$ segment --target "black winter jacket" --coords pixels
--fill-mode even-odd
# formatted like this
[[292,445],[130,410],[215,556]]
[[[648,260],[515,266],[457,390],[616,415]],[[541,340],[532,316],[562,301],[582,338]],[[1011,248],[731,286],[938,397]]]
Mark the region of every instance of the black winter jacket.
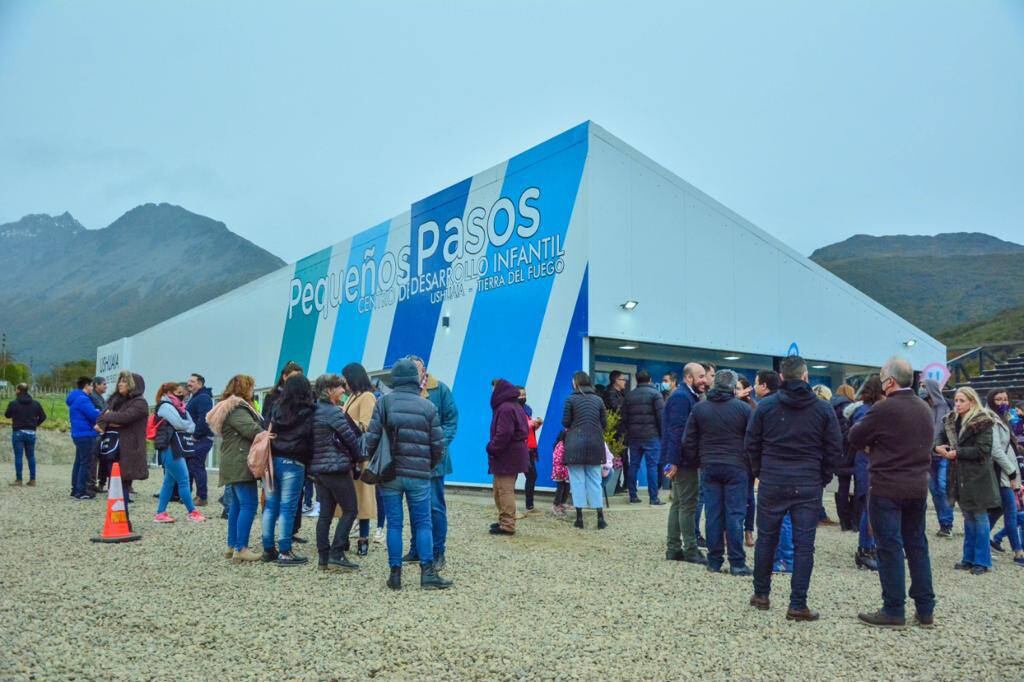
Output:
[[709,391],[706,400],[694,406],[686,425],[683,445],[682,466],[690,468],[706,466],[710,464],[727,464],[749,470],[749,461],[745,450],[744,439],[748,422],[753,410],[748,404],[736,398],[731,391],[716,390]]
[[434,466],[441,462],[444,455],[445,441],[436,407],[430,400],[420,397],[418,378],[393,377],[394,390],[379,400],[376,405],[369,425],[364,437],[366,453],[372,456],[380,440],[384,426],[381,417],[382,408],[388,430],[396,475],[420,479],[429,479]]
[[654,438],[660,439],[662,435],[662,417],[664,409],[664,400],[660,391],[648,383],[639,385],[626,395],[622,412],[623,426],[629,441],[644,440]]
[[605,463],[605,452],[604,429],[607,423],[607,413],[603,401],[589,387],[582,392],[575,392],[566,400],[563,411],[563,425],[567,430],[564,442],[563,464],[567,465],[600,465]]
[[340,407],[327,401],[318,401],[313,418],[313,448],[308,470],[310,474],[348,473],[360,456],[360,440],[350,424],[349,419]]
[[15,400],[11,401],[5,411],[5,417],[12,420],[12,430],[35,431],[46,419],[46,415],[41,405],[26,392],[17,396]]
[[285,418],[281,411],[279,404],[275,404],[271,412],[271,429],[275,435],[271,442],[272,456],[292,459],[306,466],[310,464],[313,448],[313,416],[316,408],[312,405],[305,406],[296,413]]
[[780,391],[762,400],[750,419],[745,438],[745,446],[750,460],[752,475],[765,484],[789,486],[823,486],[830,481],[842,451],[842,438],[835,413],[830,405],[816,396],[806,382],[789,380],[783,383]]

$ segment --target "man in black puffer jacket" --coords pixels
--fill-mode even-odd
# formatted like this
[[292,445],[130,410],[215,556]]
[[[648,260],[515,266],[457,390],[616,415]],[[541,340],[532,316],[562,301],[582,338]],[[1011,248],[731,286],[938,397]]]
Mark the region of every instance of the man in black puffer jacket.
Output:
[[645,459],[649,500],[653,505],[658,498],[658,469],[661,459],[662,416],[664,409],[664,400],[660,392],[651,383],[651,375],[645,370],[640,370],[636,376],[638,386],[626,395],[622,412],[623,425],[626,433],[630,456],[627,474],[627,486],[631,503],[639,502],[637,487],[637,475],[642,459]]
[[746,565],[743,544],[743,525],[746,513],[749,464],[744,447],[744,435],[753,408],[735,397],[737,374],[728,369],[716,372],[713,387],[706,400],[694,406],[686,426],[683,447],[683,461],[698,466],[702,470],[701,487],[706,511],[707,569],[716,573],[721,570],[724,558],[723,533],[728,547],[729,571],[732,575],[747,576],[752,573]]
[[[307,474],[315,481],[320,507],[316,536],[320,570],[358,569],[359,565],[347,559],[345,552],[348,548],[348,538],[357,513],[357,502],[352,470],[361,453],[359,439],[348,418],[338,404],[344,392],[344,380],[336,374],[324,374],[315,381],[315,392],[318,400],[313,418],[313,450]],[[336,529],[333,542],[327,542],[336,504],[342,508],[342,515]]]
[[813,568],[814,544],[823,487],[831,478],[842,451],[842,438],[836,416],[830,405],[816,396],[808,384],[807,364],[798,356],[788,356],[780,363],[783,383],[780,391],[762,400],[750,420],[745,438],[745,445],[751,464],[752,475],[759,479],[754,577],[754,594],[749,603],[759,609],[768,609],[772,569],[782,521],[787,512],[792,516],[794,557],[788,620],[817,621],[818,613],[807,608],[807,593]]
[[402,359],[392,367],[392,392],[382,397],[376,406],[364,437],[365,452],[372,457],[379,445],[383,432],[387,430],[395,478],[380,484],[387,525],[388,560],[391,571],[387,585],[393,589],[401,589],[402,543],[403,526],[402,503],[403,494],[408,497],[421,571],[421,587],[425,589],[443,589],[451,586],[451,582],[443,579],[434,571],[430,486],[431,471],[444,457],[445,441],[436,407],[431,401],[420,396],[420,379],[418,369],[412,361]]

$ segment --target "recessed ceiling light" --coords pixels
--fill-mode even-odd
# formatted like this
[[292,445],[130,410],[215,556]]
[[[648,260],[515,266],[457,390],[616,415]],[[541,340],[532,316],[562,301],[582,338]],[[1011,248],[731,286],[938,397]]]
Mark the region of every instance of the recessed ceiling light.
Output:
[[730,355],[728,356],[724,356],[724,358],[722,359],[729,361],[733,361],[741,359],[741,356],[735,355]]
[[828,368],[828,364],[817,364],[810,366],[814,369],[823,369]]
[[620,345],[619,348],[621,350],[625,350],[629,351],[638,349],[638,345],[627,344],[625,345]]
[[627,311],[631,311],[635,309],[638,305],[638,301],[634,300],[628,300],[620,306],[622,308]]

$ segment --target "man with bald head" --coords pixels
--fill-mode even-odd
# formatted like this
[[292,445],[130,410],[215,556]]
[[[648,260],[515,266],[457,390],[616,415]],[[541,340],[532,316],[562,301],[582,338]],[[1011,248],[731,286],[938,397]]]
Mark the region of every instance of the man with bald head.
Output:
[[932,626],[935,600],[925,526],[934,430],[931,408],[913,391],[913,369],[903,358],[891,358],[878,374],[887,398],[874,404],[866,416],[849,431],[850,448],[868,453],[871,475],[868,512],[878,550],[878,573],[882,588],[883,606],[877,613],[859,613],[860,622],[879,627],[902,627],[905,623],[905,582],[904,555],[911,578],[909,594],[915,603],[917,625]]
[[665,468],[665,476],[672,480],[672,501],[669,514],[666,559],[706,565],[706,560],[697,543],[695,522],[699,488],[699,463],[685,458],[682,446],[687,422],[693,408],[698,402],[706,387],[705,369],[698,363],[688,363],[684,369],[683,382],[669,397],[665,405],[662,435],[662,464]]

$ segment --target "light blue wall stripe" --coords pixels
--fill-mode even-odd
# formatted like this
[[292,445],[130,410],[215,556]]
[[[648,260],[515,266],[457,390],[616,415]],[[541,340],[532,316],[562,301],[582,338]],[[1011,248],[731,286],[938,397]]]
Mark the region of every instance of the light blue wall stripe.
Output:
[[[352,362],[362,362],[373,311],[359,312],[359,299],[350,302],[345,299],[342,290],[342,301],[339,306],[330,350],[327,362],[327,372],[337,373],[346,365]],[[348,261],[345,266],[345,272],[352,266],[361,267],[366,251],[373,249],[372,257],[378,264],[377,270],[379,274],[379,263],[386,250],[391,221],[386,221],[353,237]],[[342,284],[345,277],[342,272]]]

